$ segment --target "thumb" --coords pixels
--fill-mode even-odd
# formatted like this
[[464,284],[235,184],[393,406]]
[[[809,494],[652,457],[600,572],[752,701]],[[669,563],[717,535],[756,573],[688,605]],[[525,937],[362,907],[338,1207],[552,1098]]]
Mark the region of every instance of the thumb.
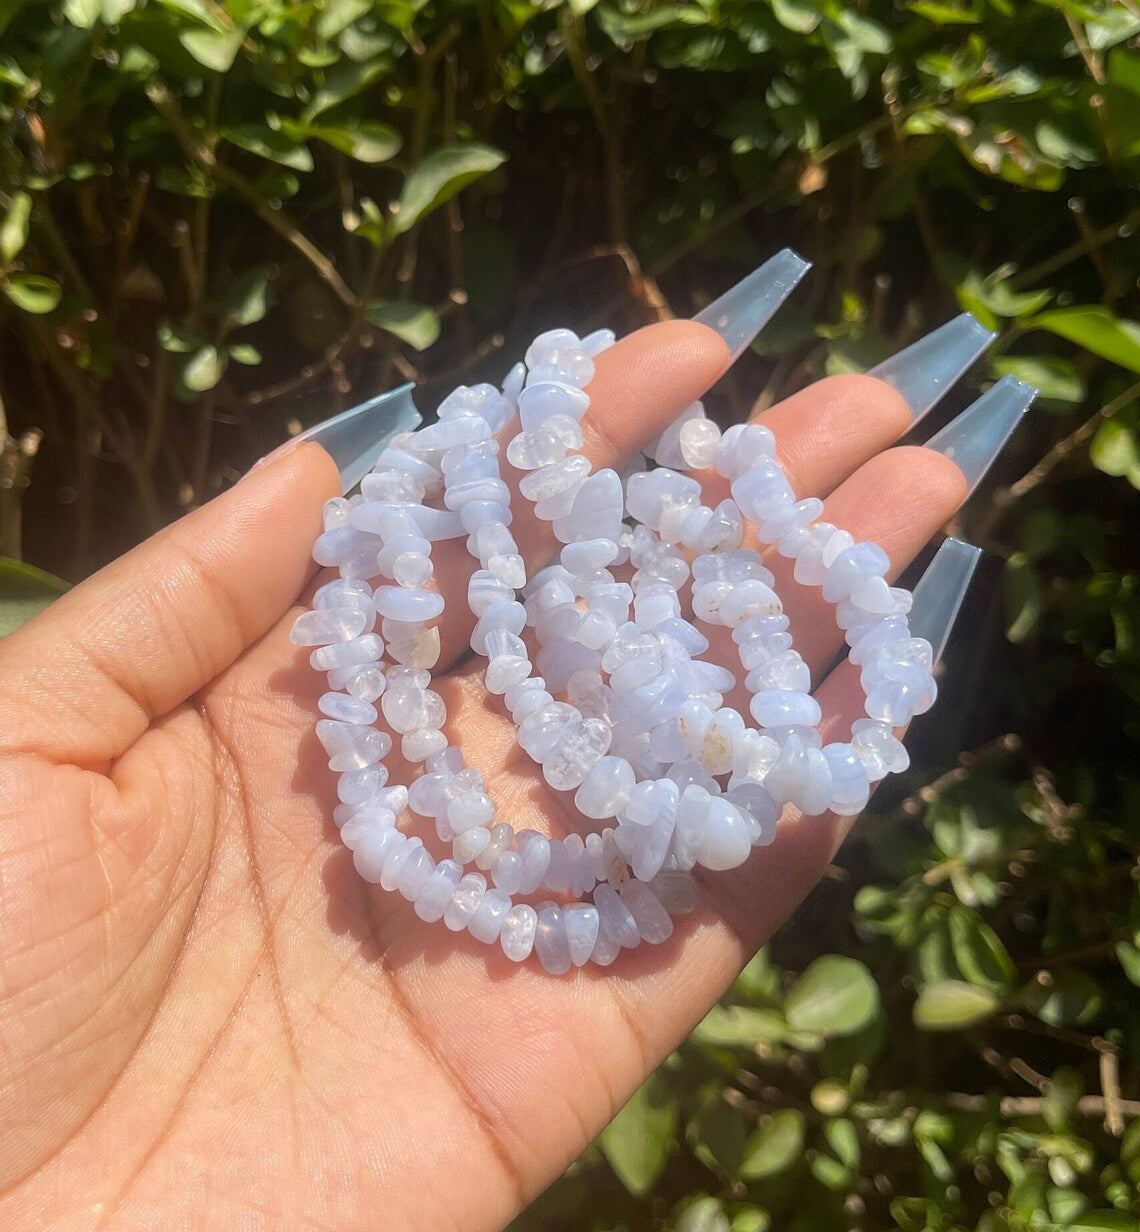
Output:
[[224,670],[283,615],[302,589],[311,570],[310,548],[320,529],[322,502],[341,491],[336,469],[329,455],[316,444],[304,444],[255,469],[231,489],[161,532],[80,584],[30,623],[0,642],[0,753],[37,753],[52,760],[101,769],[133,744],[154,718],[174,708]]

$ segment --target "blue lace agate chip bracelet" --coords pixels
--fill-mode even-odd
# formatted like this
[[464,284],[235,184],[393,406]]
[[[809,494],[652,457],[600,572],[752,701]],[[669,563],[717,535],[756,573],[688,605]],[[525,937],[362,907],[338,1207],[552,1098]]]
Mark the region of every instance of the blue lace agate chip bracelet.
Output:
[[[908,763],[894,730],[935,701],[931,645],[908,634],[909,593],[886,584],[887,554],[820,520],[820,500],[797,501],[777,460],[772,432],[757,424],[734,425],[725,434],[697,412],[678,426],[676,448],[688,469],[712,468],[730,483],[732,496],[713,508],[703,505],[698,481],[672,468],[594,474],[580,449],[594,356],[614,340],[604,331],[582,339],[560,329],[539,336],[499,389],[462,386],[442,402],[437,424],[392,441],[353,498],[331,500],[313,556],[342,575],[321,587],[293,628],[292,641],[314,647],[312,665],[329,675],[316,732],[339,776],[336,818],[360,875],[411,900],[423,920],[442,920],[522,961],[534,950],[548,972],[613,961],[622,947],[667,939],[674,915],[694,906],[693,866],[730,870],[775,837],[777,817],[788,802],[805,814],[860,812],[874,783]],[[487,659],[486,688],[503,697],[521,746],[556,790],[572,791],[579,812],[603,824],[599,833],[557,840],[498,821],[482,775],[445,736],[445,701],[430,686],[445,601],[430,585],[432,543],[464,535],[477,564],[467,591],[476,623],[470,646]],[[868,717],[853,724],[850,741],[821,744],[808,666],[794,649],[771,572],[756,549],[742,546],[746,529],[795,563],[796,581],[823,587],[862,674]],[[510,499],[494,436],[518,414],[522,427],[505,448],[510,465],[527,473],[518,488],[563,545],[557,561],[529,578],[510,529]],[[723,702],[734,673],[699,658],[709,645],[700,625],[725,625],[736,643],[756,726]],[[397,822],[406,809],[430,819],[453,855],[439,861]],[[390,786],[384,760],[395,734],[405,760],[424,768],[409,786]],[[532,905],[515,899],[544,892],[575,901]],[[618,581],[610,566],[632,565],[630,581]],[[534,628],[535,662],[520,635]]]
[[[653,467],[594,471],[581,450],[595,357],[615,341],[606,329],[584,337],[560,328],[538,336],[501,385],[460,386],[439,405],[437,423],[391,439],[354,495],[329,501],[313,558],[341,575],[320,587],[290,633],[328,680],[315,731],[338,778],[334,817],[360,876],[408,899],[421,919],[468,933],[518,962],[533,954],[554,975],[588,963],[611,965],[623,948],[663,942],[697,901],[693,869],[731,870],[773,839],[785,805],[805,815],[859,813],[882,777],[906,769],[909,757],[894,732],[935,702],[934,647],[909,629],[912,594],[888,583],[889,560],[884,550],[822,520],[819,499],[796,500],[768,429],[752,422],[720,430],[697,403],[652,446]],[[470,648],[486,660],[485,683],[513,719],[517,744],[598,831],[555,838],[499,820],[483,774],[448,740],[444,698],[431,688],[445,599],[433,586],[432,545],[464,536],[475,565],[466,594],[475,622]],[[852,723],[849,739],[823,744],[808,666],[794,647],[772,573],[754,543],[794,562],[795,582],[820,588],[834,609],[864,690],[866,716]],[[512,493],[501,474],[501,453],[521,477],[518,492],[562,546],[554,562],[530,576],[510,528]],[[734,671],[702,657],[710,646],[702,627],[730,629],[749,694],[751,722],[724,701],[738,681]],[[712,469],[727,482],[731,496],[710,508],[692,472]],[[408,785],[392,785],[384,761],[398,736],[402,760],[422,769]],[[435,859],[412,828],[412,814],[432,821],[451,858]],[[517,420],[519,429],[502,448],[497,435]]]

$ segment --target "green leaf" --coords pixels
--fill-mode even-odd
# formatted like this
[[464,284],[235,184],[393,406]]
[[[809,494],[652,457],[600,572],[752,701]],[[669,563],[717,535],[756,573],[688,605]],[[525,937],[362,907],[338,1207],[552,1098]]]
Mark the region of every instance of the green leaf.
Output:
[[32,198],[28,193],[20,191],[13,195],[11,205],[3,222],[0,226],[0,259],[6,264],[11,262],[23,249],[27,241],[32,202]]
[[749,1207],[737,1210],[733,1216],[730,1227],[730,1232],[771,1232],[772,1225],[771,1217],[767,1211],[758,1207]]
[[735,980],[734,987],[745,998],[753,1002],[759,1001],[771,1004],[777,1004],[782,1001],[782,983],[780,973],[771,962],[766,949],[761,948],[745,966]]
[[214,346],[208,345],[202,347],[190,356],[181,369],[181,381],[187,390],[197,393],[205,392],[215,387],[225,372],[227,357]]
[[1140,949],[1135,942],[1123,941],[1118,943],[1115,949],[1116,955],[1126,978],[1135,986],[1140,988]]
[[379,122],[363,121],[350,126],[339,127],[329,126],[306,126],[307,135],[317,139],[362,163],[377,164],[388,161],[398,153],[402,144],[402,136],[391,126]]
[[720,1200],[710,1196],[702,1196],[686,1207],[673,1226],[675,1232],[731,1232],[729,1221]]
[[250,325],[264,319],[271,301],[267,271],[259,268],[249,271],[235,279],[226,289],[221,298],[219,308],[231,326],[238,327]]
[[1098,1211],[1086,1211],[1075,1220],[1067,1225],[1067,1232],[1135,1232],[1137,1224],[1136,1217],[1125,1212],[1112,1210],[1102,1210]]
[[1007,636],[1012,643],[1019,644],[1027,640],[1036,630],[1044,605],[1044,595],[1037,571],[1025,552],[1015,552],[1007,559],[1005,577],[1005,593],[1007,612]]
[[107,25],[112,26],[117,25],[122,18],[135,9],[137,0],[102,0],[102,21]]
[[743,1180],[752,1181],[780,1174],[795,1166],[802,1158],[805,1132],[805,1118],[798,1109],[786,1108],[775,1112],[756,1129],[747,1141],[738,1175]]
[[707,1167],[725,1180],[730,1180],[737,1175],[743,1155],[747,1131],[743,1111],[726,1102],[720,1090],[716,1090],[702,1104],[696,1116],[686,1127],[686,1137],[695,1155]]
[[413,302],[391,301],[375,301],[365,310],[365,316],[368,321],[392,334],[418,351],[426,350],[438,339],[440,332],[440,322],[435,312],[427,306]]
[[925,1030],[957,1030],[980,1023],[992,1015],[1000,1006],[1000,999],[990,991],[956,980],[945,980],[925,987],[919,994],[913,1009],[913,1019],[916,1026]]
[[845,9],[835,19],[846,35],[859,50],[868,54],[887,55],[891,51],[892,43],[891,37],[886,28],[873,19],[860,15],[852,9]]
[[655,1073],[639,1089],[597,1139],[597,1145],[619,1179],[631,1194],[639,1197],[652,1189],[663,1170],[675,1143],[679,1108],[664,1079]]
[[810,34],[817,28],[821,20],[821,14],[818,8],[807,0],[772,0],[773,13],[779,23],[787,29],[799,34]]
[[1108,475],[1124,477],[1136,488],[1140,488],[1140,406],[1133,405],[1101,423],[1089,447],[1089,454],[1094,466]]
[[0,637],[6,636],[36,615],[69,588],[66,582],[31,565],[5,557],[0,557]]
[[1050,972],[1042,971],[1022,989],[1021,1000],[1026,1009],[1048,1024],[1057,1027],[1087,1024],[1098,1016],[1103,1006],[1103,996],[1099,983],[1084,971],[1073,968],[1060,967]]
[[181,31],[178,36],[179,41],[188,53],[203,66],[218,73],[227,73],[233,64],[244,38],[244,30],[236,29],[221,32],[195,29]]
[[321,11],[316,23],[316,30],[321,39],[331,40],[359,18],[369,12],[373,8],[371,0],[327,0],[321,7]]
[[324,84],[314,92],[312,101],[302,114],[302,121],[307,124],[317,116],[362,91],[374,80],[386,71],[387,66],[384,60],[378,57],[358,63],[346,60],[339,63],[325,75]]
[[258,366],[262,361],[262,355],[255,347],[247,343],[237,343],[227,346],[227,352],[230,358],[239,363],[249,366]]
[[1130,320],[1117,318],[1105,308],[1097,306],[1082,306],[1054,310],[1029,319],[1023,323],[1026,329],[1043,329],[1062,337],[1101,357],[1140,374],[1140,323]]
[[1017,976],[1016,968],[1005,947],[991,927],[974,911],[959,904],[950,909],[948,925],[954,957],[961,972],[972,985],[985,988],[999,994],[1008,992]]
[[853,1171],[859,1167],[861,1156],[861,1149],[855,1125],[848,1118],[836,1118],[825,1122],[823,1133],[828,1145],[837,1158],[848,1170]]
[[798,1032],[812,1032],[827,1036],[840,1036],[853,1034],[868,1024],[877,1012],[879,1004],[878,986],[864,965],[853,959],[827,954],[813,962],[801,976],[788,995],[785,1004],[785,1013],[789,1027]]
[[454,196],[464,187],[501,166],[507,157],[502,152],[487,145],[473,143],[440,148],[427,156],[410,174],[403,187],[393,225],[397,233],[405,233],[428,214]]
[[[958,289],[958,298],[961,305],[966,311],[976,311],[979,306],[988,311],[977,315],[1012,319],[1021,318],[1040,311],[1053,299],[1053,292],[1046,290],[1016,292],[999,272],[983,277],[977,269],[970,269]],[[991,320],[982,322],[993,327],[996,323]]]
[[964,24],[977,24],[981,18],[973,11],[948,4],[918,1],[908,6],[911,11],[937,25]]
[[175,354],[188,354],[196,350],[203,345],[200,339],[188,331],[183,330],[166,321],[161,321],[157,330],[157,339],[162,349]]
[[1084,1093],[1084,1083],[1078,1071],[1068,1067],[1061,1067],[1052,1074],[1043,1099],[1043,1114],[1051,1129],[1058,1133],[1068,1128],[1076,1114],[1080,1098]]
[[62,289],[54,280],[40,275],[24,274],[11,274],[3,284],[3,289],[9,300],[24,311],[38,315],[49,313],[57,307],[62,298]]
[[774,1010],[757,1009],[743,1006],[715,1006],[694,1030],[693,1039],[697,1042],[711,1047],[754,1048],[759,1042],[774,1043],[783,1040],[787,1034],[787,1027],[782,1016]]
[[1060,357],[1044,356],[1033,357],[1007,356],[992,360],[993,370],[1000,375],[1010,375],[1021,381],[1038,389],[1042,403],[1051,401],[1072,404],[1081,404],[1086,398],[1086,385],[1073,363]]
[[226,32],[229,28],[228,19],[222,9],[213,7],[205,0],[156,0],[160,6],[174,12],[190,17],[217,32]]
[[233,144],[254,154],[302,172],[312,171],[314,165],[311,153],[305,145],[297,143],[285,132],[261,123],[251,123],[224,128],[221,135]]
[[66,0],[64,7],[64,16],[73,26],[83,29],[90,29],[101,19],[103,11],[103,0]]

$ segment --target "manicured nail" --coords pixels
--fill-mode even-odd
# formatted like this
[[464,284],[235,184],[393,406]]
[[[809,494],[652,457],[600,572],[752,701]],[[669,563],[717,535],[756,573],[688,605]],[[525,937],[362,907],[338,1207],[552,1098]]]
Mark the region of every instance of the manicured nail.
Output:
[[927,442],[925,447],[938,451],[956,463],[966,478],[972,494],[1039,392],[1007,375]]
[[926,639],[931,645],[935,664],[941,658],[973,575],[982,553],[981,549],[957,539],[949,538],[943,542],[913,591],[913,604],[909,617],[909,627],[912,636]]
[[778,253],[700,312],[693,319],[713,329],[726,342],[733,361],[744,351],[789,295],[810,267],[810,263],[789,248]]
[[910,345],[873,368],[867,373],[890,385],[904,397],[911,409],[912,423],[916,423],[935,406],[946,392],[988,348],[996,336],[968,313],[963,313]]
[[417,428],[422,420],[412,400],[413,385],[409,383],[368,400],[298,434],[256,463],[254,469],[308,441],[317,442],[331,455],[340,472],[343,492],[349,493],[371,469],[383,450],[394,436]]

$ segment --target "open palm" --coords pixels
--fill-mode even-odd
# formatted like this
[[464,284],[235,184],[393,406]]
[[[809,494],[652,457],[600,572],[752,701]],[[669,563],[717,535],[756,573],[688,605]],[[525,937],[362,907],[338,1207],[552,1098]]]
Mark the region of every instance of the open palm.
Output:
[[[330,821],[335,786],[312,731],[321,680],[286,636],[307,584],[322,502],[338,489],[336,470],[319,446],[302,445],[84,583],[0,646],[0,1225],[12,1232],[53,1227],[496,1229],[556,1176],[721,994],[740,966],[812,886],[843,833],[839,819],[784,817],[776,842],[735,873],[706,876],[700,906],[665,945],[623,954],[612,968],[556,978],[416,918],[408,902],[360,880]],[[953,464],[926,450],[888,448],[910,423],[902,400],[882,383],[856,376],[823,381],[764,414],[798,495],[825,495],[827,519],[884,547],[900,571],[963,499],[966,484]],[[702,326],[677,322],[642,330],[599,357],[585,446],[595,466],[619,465],[717,379],[727,359],[722,340]],[[580,823],[519,753],[499,699],[485,696],[477,665],[465,661],[463,548],[439,544],[437,572],[452,592],[444,627],[445,660],[457,664],[436,683],[448,703],[452,739],[486,775],[499,811],[515,825],[557,832]],[[822,601],[779,575],[797,646],[819,676],[841,642]],[[836,729],[860,710],[857,679],[840,668],[818,684],[826,724]],[[536,525],[520,536],[533,565],[550,553]]]

